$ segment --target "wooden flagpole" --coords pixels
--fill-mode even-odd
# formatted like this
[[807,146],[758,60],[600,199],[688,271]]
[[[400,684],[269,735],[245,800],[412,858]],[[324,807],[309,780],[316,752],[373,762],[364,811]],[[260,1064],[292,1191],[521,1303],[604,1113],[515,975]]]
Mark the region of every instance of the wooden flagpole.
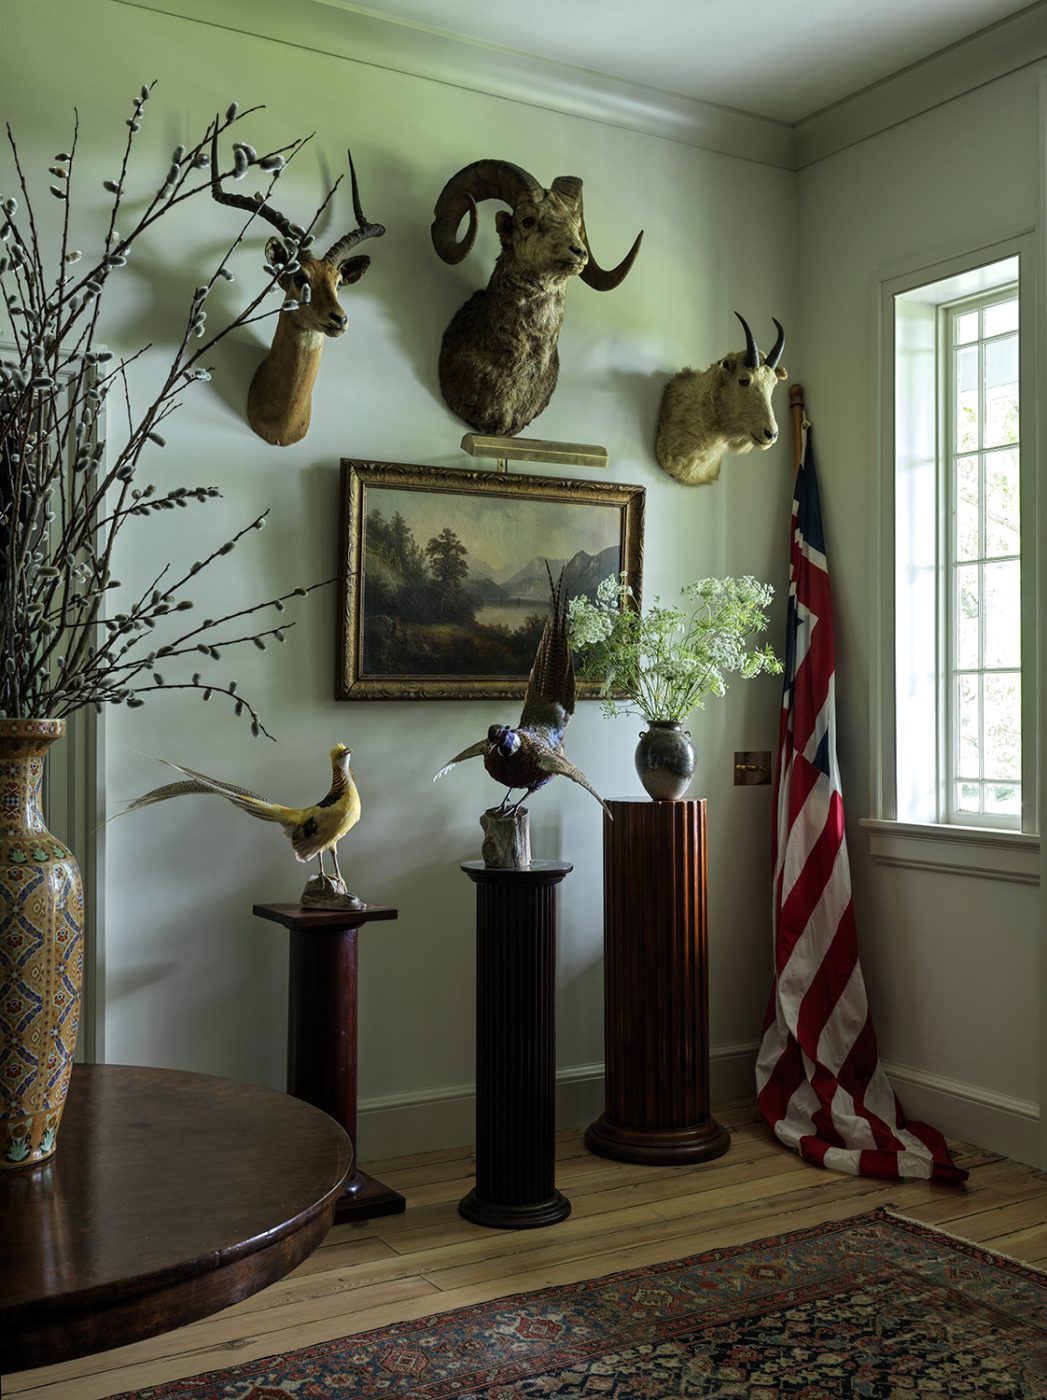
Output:
[[790,386],[790,403],[793,431],[793,442],[794,474],[798,472],[803,456],[805,426],[806,422],[805,413],[804,390],[801,384],[797,383]]

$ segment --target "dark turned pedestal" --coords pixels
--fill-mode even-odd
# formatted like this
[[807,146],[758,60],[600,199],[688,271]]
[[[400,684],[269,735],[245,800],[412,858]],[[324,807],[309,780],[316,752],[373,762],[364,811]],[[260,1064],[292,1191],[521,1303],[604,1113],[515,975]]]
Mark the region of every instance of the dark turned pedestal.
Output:
[[328,1116],[282,1092],[208,1075],[133,1066],[76,1064],[54,1156],[36,1167],[0,1171],[0,1369],[5,1373],[52,1364],[148,1338],[228,1307],[280,1278],[310,1254],[327,1232],[354,1155],[345,1131]]
[[619,1161],[656,1164],[692,1163],[720,1156],[729,1146],[729,1133],[710,1116],[709,1085],[706,872],[706,804],[704,800],[656,801],[610,800],[613,821],[604,817],[605,1065],[605,1112],[588,1128],[584,1142],[591,1151]]
[[[289,950],[287,1092],[325,1111],[343,1127],[357,1148],[357,1022],[358,968],[357,935],[360,926],[371,921],[396,919],[397,909],[373,904],[360,911],[304,909],[294,904],[254,905],[253,914],[281,924],[290,931]],[[336,1205],[335,1224],[402,1212],[407,1204],[403,1196],[356,1167]]]
[[477,885],[476,1036],[476,1185],[459,1204],[459,1213],[472,1222],[496,1228],[532,1228],[560,1222],[570,1214],[571,1204],[555,1187],[555,965],[556,887],[573,868],[569,863],[538,861],[521,870],[488,868],[480,861],[469,861],[460,867]]

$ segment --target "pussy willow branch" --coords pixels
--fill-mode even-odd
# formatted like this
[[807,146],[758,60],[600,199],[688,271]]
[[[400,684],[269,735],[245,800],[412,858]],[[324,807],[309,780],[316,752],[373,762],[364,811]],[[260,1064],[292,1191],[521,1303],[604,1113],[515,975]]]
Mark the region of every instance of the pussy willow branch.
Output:
[[[211,693],[220,693],[229,697],[235,702],[234,709],[238,716],[245,708],[251,718],[252,733],[257,737],[261,733],[273,741],[274,737],[265,727],[256,711],[247,699],[236,691],[235,687],[225,687],[215,684],[204,686],[199,682],[193,682],[159,686],[143,687],[138,688],[133,692],[137,696],[159,690],[193,689],[202,691],[205,699],[209,698]],[[133,705],[135,701],[127,701]],[[138,704],[145,703],[139,700]]]
[[[261,157],[241,142],[232,168],[217,172],[208,150],[242,116],[235,105],[209,123],[196,145],[176,148],[166,177],[124,238],[115,231],[124,202],[134,143],[152,83],[134,99],[117,180],[105,182],[113,195],[101,255],[74,276],[68,270],[82,255],[70,249],[70,210],[79,134],[77,115],[68,151],[54,158],[52,196],[63,202],[57,275],[49,286],[30,188],[10,126],[6,131],[25,211],[19,220],[14,200],[0,205],[0,290],[14,330],[16,361],[0,361],[0,602],[0,708],[6,713],[47,713],[49,703],[68,713],[85,702],[133,702],[137,691],[128,684],[161,654],[178,658],[197,650],[216,657],[219,648],[284,635],[281,627],[210,643],[215,628],[308,591],[303,588],[195,627],[145,655],[131,656],[164,617],[193,605],[176,596],[195,574],[231,550],[263,517],[246,526],[166,589],[160,589],[164,569],[127,612],[105,623],[107,636],[98,637],[106,594],[118,585],[111,575],[116,537],[131,518],[217,495],[213,488],[176,488],[154,498],[132,486],[146,444],[164,445],[158,429],[179,405],[184,390],[209,375],[199,364],[230,331],[270,314],[257,311],[281,274],[275,271],[243,310],[207,337],[205,302],[220,278],[231,280],[228,263],[258,215],[252,212],[207,280],[194,293],[174,355],[150,406],[135,417],[126,371],[144,349],[99,373],[99,365],[111,356],[92,350],[108,281],[125,263],[134,243],[170,209],[192,198],[209,195],[212,179],[238,178],[250,165],[260,165],[271,177],[259,207],[264,206],[282,169],[310,138],[298,139]],[[128,428],[122,445],[103,467],[104,441],[97,440],[98,417],[115,387],[122,388]],[[306,228],[296,232],[299,255],[311,239],[310,231],[333,194],[332,188]],[[237,696],[237,710],[249,709],[254,733],[266,732],[250,704]],[[167,682],[137,689],[194,688]]]

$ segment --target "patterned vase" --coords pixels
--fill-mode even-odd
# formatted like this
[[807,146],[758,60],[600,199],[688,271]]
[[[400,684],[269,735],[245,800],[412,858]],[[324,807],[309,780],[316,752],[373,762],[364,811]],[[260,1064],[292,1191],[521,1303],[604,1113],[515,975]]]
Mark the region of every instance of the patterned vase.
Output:
[[695,751],[689,732],[683,730],[681,723],[668,721],[647,721],[649,727],[641,733],[635,756],[636,771],[646,791],[654,800],[677,800],[683,797],[692,779],[696,763]]
[[0,719],[0,1168],[28,1167],[44,1161],[56,1151],[56,1137],[68,1089],[77,1034],[83,961],[83,893],[78,867],[71,853],[46,830],[40,805],[45,753],[52,742],[65,734],[65,721]]

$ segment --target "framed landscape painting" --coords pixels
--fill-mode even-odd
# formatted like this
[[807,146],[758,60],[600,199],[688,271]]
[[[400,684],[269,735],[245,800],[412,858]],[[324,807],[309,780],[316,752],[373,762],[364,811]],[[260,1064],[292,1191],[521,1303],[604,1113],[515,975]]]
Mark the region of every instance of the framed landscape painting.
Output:
[[[564,569],[567,593],[594,596],[600,580],[624,570],[639,602],[642,570],[644,488],[639,486],[343,459],[343,548],[337,695],[339,699],[442,699],[522,697],[550,604],[549,569],[555,581]],[[594,696],[598,687],[580,683],[579,696]]]

